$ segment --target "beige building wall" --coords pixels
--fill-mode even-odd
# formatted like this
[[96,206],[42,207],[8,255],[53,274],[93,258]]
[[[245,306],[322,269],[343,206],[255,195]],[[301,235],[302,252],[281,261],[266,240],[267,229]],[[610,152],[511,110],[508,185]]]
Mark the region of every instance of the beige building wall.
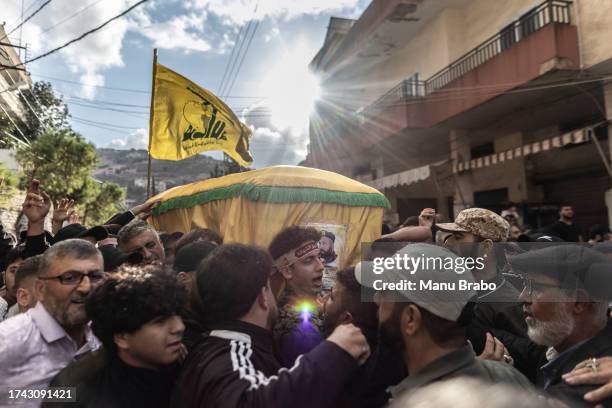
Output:
[[543,2],[542,0],[473,0],[463,10],[463,27],[452,27],[453,30],[463,30],[463,41],[453,54],[454,59],[459,58],[500,31],[503,28],[512,22],[520,18],[522,15]]
[[444,11],[435,17],[427,24],[401,49],[388,59],[374,68],[370,84],[367,91],[369,99],[373,101],[405,79],[418,72],[420,79],[425,79],[449,63],[447,21],[448,13]]
[[420,80],[426,80],[494,35],[507,25],[543,1],[540,0],[474,0],[461,8],[446,8],[424,25],[421,30],[390,58],[372,68],[370,77],[365,79],[369,85],[366,91],[366,99],[373,102],[403,80],[418,72]]
[[574,22],[577,22],[581,50],[582,68],[588,68],[612,58],[612,21],[612,1],[608,0],[575,0],[572,6],[574,13]]

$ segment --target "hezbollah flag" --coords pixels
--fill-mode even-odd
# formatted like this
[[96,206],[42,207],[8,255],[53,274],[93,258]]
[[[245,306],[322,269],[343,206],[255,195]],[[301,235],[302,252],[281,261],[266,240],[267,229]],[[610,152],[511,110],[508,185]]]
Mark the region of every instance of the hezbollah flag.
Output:
[[151,128],[149,152],[153,158],[167,160],[181,160],[203,151],[221,150],[243,166],[249,166],[253,160],[249,150],[251,130],[241,122],[226,104],[210,92],[197,85],[188,79],[160,64],[157,63],[154,77]]

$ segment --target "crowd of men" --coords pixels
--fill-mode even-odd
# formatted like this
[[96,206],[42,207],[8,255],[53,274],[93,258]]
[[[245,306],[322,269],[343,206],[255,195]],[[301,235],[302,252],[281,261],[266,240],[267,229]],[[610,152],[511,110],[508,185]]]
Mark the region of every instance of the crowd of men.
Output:
[[[415,225],[406,225],[374,242],[360,263],[337,272],[331,293],[324,293],[322,280],[325,264],[337,261],[329,233],[294,225],[278,233],[267,248],[223,241],[222,235],[209,229],[195,229],[187,233],[161,232],[145,221],[157,203],[147,203],[111,217],[104,225],[87,228],[73,218],[73,201],[61,200],[52,213],[52,231],[43,228],[53,204],[37,181],[32,181],[23,206],[29,227],[17,246],[3,240],[4,291],[0,308],[0,406],[145,407],[410,407],[472,406],[513,407],[612,405],[612,323],[610,319],[607,276],[611,274],[609,257],[597,245],[573,244],[567,209],[561,208],[559,232],[535,237],[536,246],[510,245],[513,214],[498,214],[477,207],[461,211],[452,223],[439,223],[434,209],[424,209]],[[457,290],[451,302],[437,291],[377,291],[368,283],[366,264],[374,258],[397,256],[457,261],[461,257],[484,258],[483,266],[456,273],[427,269],[412,271],[392,267],[387,274],[401,280],[417,273],[441,285],[460,281],[496,283],[494,290]],[[19,390],[75,390],[70,400],[28,397]]]

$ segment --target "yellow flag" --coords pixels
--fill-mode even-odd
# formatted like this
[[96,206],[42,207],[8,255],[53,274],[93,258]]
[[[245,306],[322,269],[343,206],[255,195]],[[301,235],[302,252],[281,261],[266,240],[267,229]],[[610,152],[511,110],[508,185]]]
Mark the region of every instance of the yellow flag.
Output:
[[160,64],[157,64],[154,85],[153,105],[149,152],[153,158],[167,160],[181,160],[203,151],[218,150],[223,151],[243,166],[251,165],[253,159],[249,151],[251,132],[249,128],[241,122],[226,104],[210,92],[177,73]]

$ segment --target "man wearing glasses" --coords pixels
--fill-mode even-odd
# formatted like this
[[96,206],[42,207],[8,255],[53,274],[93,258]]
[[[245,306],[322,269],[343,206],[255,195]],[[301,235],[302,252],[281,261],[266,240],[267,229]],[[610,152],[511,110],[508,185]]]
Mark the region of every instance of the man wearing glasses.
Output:
[[[513,269],[523,275],[525,284],[519,298],[522,303],[530,339],[538,344],[549,347],[546,357],[538,366],[536,384],[552,395],[569,401],[573,407],[575,403],[585,403],[583,396],[587,392],[598,387],[589,385],[573,386],[563,381],[562,376],[570,371],[580,362],[589,359],[593,371],[598,370],[598,358],[612,355],[612,321],[607,317],[608,302],[611,298],[612,264],[608,258],[586,247],[573,244],[566,244],[532,251],[509,258]],[[612,406],[612,399],[602,401],[604,406]]]
[[101,344],[91,331],[85,309],[85,299],[91,290],[104,280],[103,263],[102,254],[88,241],[77,239],[69,239],[53,246],[44,253],[39,269],[39,275],[35,285],[35,292],[38,302],[35,307],[24,313],[0,323],[0,364],[3,374],[0,378],[0,405],[4,405],[9,389],[21,389],[46,388],[51,380],[60,370],[71,362],[98,348]]

